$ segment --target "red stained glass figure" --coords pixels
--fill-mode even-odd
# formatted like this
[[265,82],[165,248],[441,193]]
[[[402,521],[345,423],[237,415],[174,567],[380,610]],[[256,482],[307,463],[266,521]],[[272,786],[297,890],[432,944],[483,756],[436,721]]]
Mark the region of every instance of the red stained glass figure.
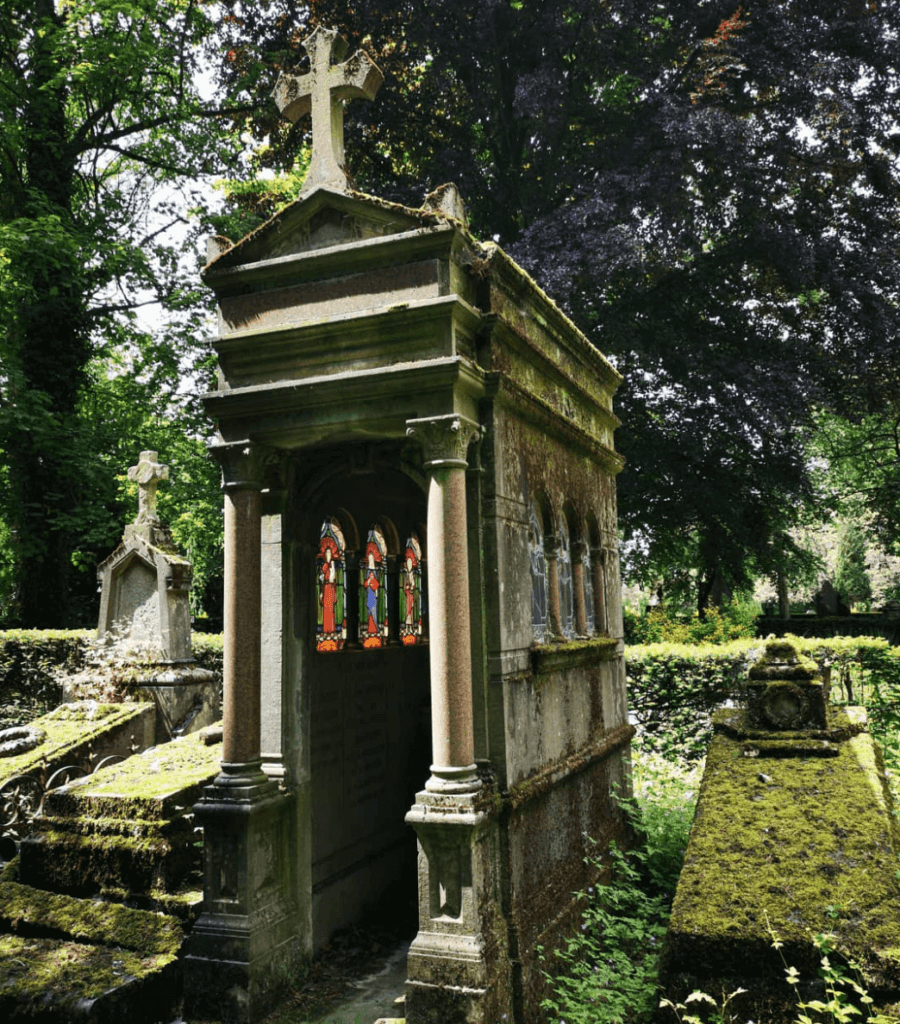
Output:
[[412,534],[407,542],[400,577],[400,605],[401,613],[400,634],[401,642],[405,645],[414,645],[422,642],[423,634],[421,547],[416,535]]
[[382,531],[375,525],[369,532],[366,547],[365,560],[361,563],[360,593],[360,640],[364,648],[371,649],[385,646],[388,634],[388,618],[385,582],[386,544]]
[[317,651],[332,652],[342,649],[346,640],[345,579],[345,543],[340,525],[336,519],[327,516],[322,526],[317,560],[317,620],[316,647]]

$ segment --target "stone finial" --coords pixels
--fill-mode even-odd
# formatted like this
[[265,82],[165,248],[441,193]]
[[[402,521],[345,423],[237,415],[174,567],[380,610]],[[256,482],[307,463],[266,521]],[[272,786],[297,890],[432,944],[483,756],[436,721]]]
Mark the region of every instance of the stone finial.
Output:
[[138,512],[134,525],[158,525],[159,521],[156,512],[156,505],[157,499],[156,492],[159,482],[169,478],[169,466],[158,464],[157,453],[153,451],[142,451],[140,455],[138,465],[128,468],[128,479],[138,483],[139,489],[138,501]]
[[319,27],[302,44],[310,57],[310,71],[302,77],[281,73],[272,94],[281,114],[293,123],[309,112],[312,116],[312,154],[309,169],[303,187],[304,191],[319,186],[329,186],[341,189],[349,188],[349,179],[344,166],[344,101],[356,98],[373,99],[383,81],[382,72],[363,49],[342,63],[331,63],[342,59],[348,48],[347,42],[336,30]]

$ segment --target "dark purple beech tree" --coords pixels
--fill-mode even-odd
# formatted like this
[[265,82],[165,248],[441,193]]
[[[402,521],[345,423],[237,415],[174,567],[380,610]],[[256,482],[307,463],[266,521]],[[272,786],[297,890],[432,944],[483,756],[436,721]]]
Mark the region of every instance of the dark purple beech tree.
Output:
[[469,203],[473,231],[498,240],[557,299],[626,376],[617,406],[624,425],[617,437],[629,464],[619,479],[620,511],[631,573],[644,581],[687,582],[700,613],[715,595],[758,574],[789,571],[798,557],[786,533],[812,503],[804,438],[814,410],[831,409],[851,418],[878,413],[898,378],[900,119],[900,6],[890,0],[666,0],[439,0],[312,2],[224,0],[222,80],[255,107],[255,131],[272,139],[266,158],[275,167],[290,167],[309,127],[281,125],[266,96],[280,67],[302,67],[300,41],[315,23],[336,24],[353,44],[365,44],[386,74],[377,102],[348,108],[348,152],[362,188],[418,206],[425,190],[454,180]]

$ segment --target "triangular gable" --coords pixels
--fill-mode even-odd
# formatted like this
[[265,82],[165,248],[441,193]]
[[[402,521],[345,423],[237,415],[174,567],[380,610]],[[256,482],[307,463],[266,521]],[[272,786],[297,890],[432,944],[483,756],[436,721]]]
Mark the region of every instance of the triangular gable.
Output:
[[204,273],[345,244],[367,239],[387,236],[448,221],[445,214],[424,210],[415,210],[359,193],[345,193],[324,186],[288,204],[256,229],[212,259],[205,268]]

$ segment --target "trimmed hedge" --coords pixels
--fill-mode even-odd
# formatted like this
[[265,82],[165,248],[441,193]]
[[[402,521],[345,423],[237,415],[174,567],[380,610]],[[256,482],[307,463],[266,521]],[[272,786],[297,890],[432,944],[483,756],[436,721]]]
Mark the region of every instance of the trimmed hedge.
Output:
[[[97,636],[94,630],[0,630],[0,729],[24,724],[52,709],[60,703],[62,692],[61,676],[78,671],[84,667],[89,643]],[[222,639],[221,635],[196,633],[192,637],[194,657],[201,666],[221,674],[222,664]]]
[[[704,755],[711,733],[711,712],[720,705],[741,700],[750,664],[758,655],[764,641],[743,639],[720,645],[649,644],[625,647],[629,706],[633,720],[646,744],[668,756],[695,759]],[[900,648],[892,647],[881,637],[855,637],[807,638],[787,635],[801,653],[814,659],[830,681],[832,701],[867,705],[875,729],[900,714]]]

